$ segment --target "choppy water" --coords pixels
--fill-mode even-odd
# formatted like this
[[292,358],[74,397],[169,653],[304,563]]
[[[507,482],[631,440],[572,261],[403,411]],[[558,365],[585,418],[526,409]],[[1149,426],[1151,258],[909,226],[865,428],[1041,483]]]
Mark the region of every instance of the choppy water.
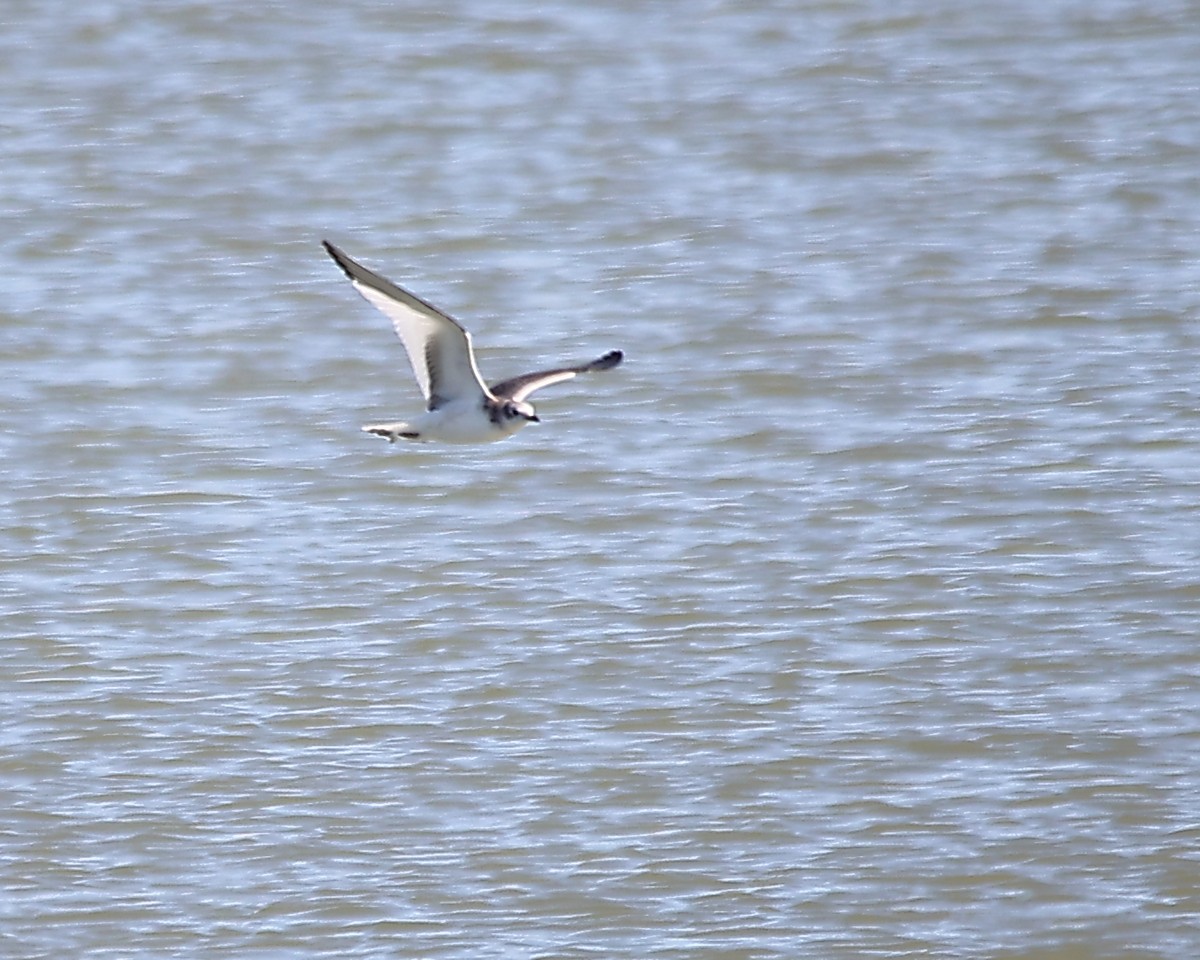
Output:
[[[7,0],[0,15],[2,298],[0,305],[0,690],[0,954],[6,958],[529,958],[1194,957],[1200,940],[1200,531],[1198,7],[1192,2],[675,3],[89,2]],[[323,235],[469,322],[491,377],[624,347],[625,367],[539,395],[544,424],[486,448],[390,447],[357,431],[360,422],[415,413],[420,402],[391,333],[321,254]]]

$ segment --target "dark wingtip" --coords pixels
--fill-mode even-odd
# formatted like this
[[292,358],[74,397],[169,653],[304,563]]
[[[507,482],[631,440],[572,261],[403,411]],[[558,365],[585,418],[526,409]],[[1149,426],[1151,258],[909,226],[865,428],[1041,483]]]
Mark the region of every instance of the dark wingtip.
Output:
[[342,251],[327,240],[322,239],[321,243],[328,254],[347,276],[353,279],[353,275],[348,264],[349,258]]
[[603,370],[613,368],[622,362],[624,355],[622,350],[612,350],[591,363],[588,367],[592,370]]

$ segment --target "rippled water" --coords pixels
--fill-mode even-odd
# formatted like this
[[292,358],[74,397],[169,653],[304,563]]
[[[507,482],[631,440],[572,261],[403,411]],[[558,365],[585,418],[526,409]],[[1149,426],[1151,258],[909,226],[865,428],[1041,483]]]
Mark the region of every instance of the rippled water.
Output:
[[[8,0],[0,17],[4,298],[0,306],[0,684],[6,705],[0,761],[0,955],[7,957],[628,957],[633,958],[1194,957],[1200,938],[1198,307],[1200,191],[1196,5],[1187,2],[795,3],[276,3]],[[623,347],[627,365],[538,395],[544,423],[489,448],[391,447],[357,431],[361,422],[416,413],[420,400],[385,320],[359,300],[318,246],[324,236],[467,321],[490,378]]]

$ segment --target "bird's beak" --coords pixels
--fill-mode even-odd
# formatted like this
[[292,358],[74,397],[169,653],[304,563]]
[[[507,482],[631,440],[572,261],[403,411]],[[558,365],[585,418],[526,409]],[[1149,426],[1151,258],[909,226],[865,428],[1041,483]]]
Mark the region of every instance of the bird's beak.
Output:
[[532,415],[527,419],[531,422],[539,423],[541,422],[540,417],[536,415]]

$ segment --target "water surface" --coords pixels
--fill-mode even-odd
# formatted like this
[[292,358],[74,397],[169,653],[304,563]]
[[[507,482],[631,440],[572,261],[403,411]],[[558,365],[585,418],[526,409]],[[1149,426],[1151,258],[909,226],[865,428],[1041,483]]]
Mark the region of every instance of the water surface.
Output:
[[[874,957],[1191,958],[1200,940],[1196,622],[1200,621],[1196,237],[1200,235],[1195,7],[1187,3],[605,3],[131,3],[8,2],[0,19],[4,299],[0,306],[0,682],[6,707],[0,756],[0,953],[7,957],[850,958]],[[358,432],[359,423],[415,413],[420,400],[392,334],[321,253],[322,236],[465,320],[491,378],[623,347],[624,367],[538,395],[543,424],[484,448],[391,447]]]

